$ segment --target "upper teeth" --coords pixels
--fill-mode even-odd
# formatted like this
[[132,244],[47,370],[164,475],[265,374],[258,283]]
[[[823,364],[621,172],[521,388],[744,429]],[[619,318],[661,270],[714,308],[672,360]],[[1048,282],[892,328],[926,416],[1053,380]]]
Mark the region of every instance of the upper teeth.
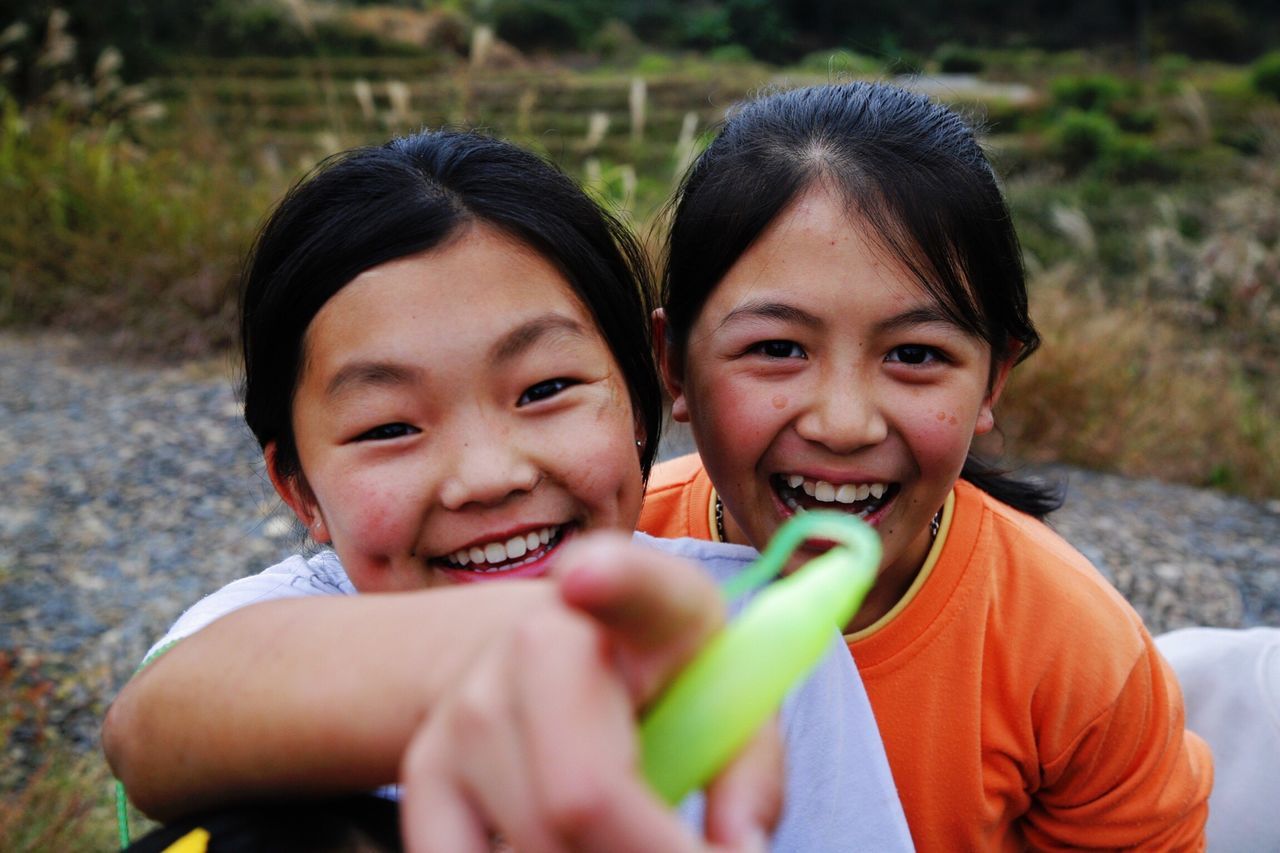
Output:
[[870,498],[880,499],[888,489],[888,485],[883,483],[870,483],[857,485],[849,483],[838,485],[822,480],[811,480],[796,474],[786,476],[787,485],[792,488],[802,488],[805,494],[820,502],[830,503],[834,502],[849,504]]
[[464,566],[474,563],[496,564],[522,558],[528,553],[546,545],[557,531],[557,527],[545,527],[541,529],[516,536],[504,541],[495,541],[480,545],[474,545],[446,555],[445,559]]

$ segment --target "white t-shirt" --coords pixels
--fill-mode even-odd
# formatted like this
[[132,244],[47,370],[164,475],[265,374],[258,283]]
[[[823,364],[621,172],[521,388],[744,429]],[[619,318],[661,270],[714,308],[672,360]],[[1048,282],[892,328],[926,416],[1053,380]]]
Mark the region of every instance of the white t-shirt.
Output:
[[[914,849],[877,727],[860,676],[839,633],[833,627],[831,648],[811,674],[789,694],[781,713],[781,732],[785,743],[787,775],[784,812],[772,842],[772,850],[811,853],[860,849],[882,851]],[[232,611],[263,601],[321,595],[356,595],[334,551],[323,551],[309,558],[294,556],[256,575],[236,580],[187,609],[149,653],[147,658]],[[690,539],[664,540],[637,533],[635,540],[700,563],[720,584],[735,576],[755,559],[757,552],[749,547]],[[679,810],[691,826],[702,827],[702,795],[688,797]],[[731,617],[747,601],[730,602]]]
[[1214,785],[1210,795],[1206,836],[1208,851],[1243,852],[1280,850],[1280,703],[1280,627],[1258,627],[1245,630],[1196,627],[1173,631],[1154,638],[1157,646],[1175,670],[1183,692],[1186,711],[1186,727],[1205,739],[1212,751],[1214,763]]

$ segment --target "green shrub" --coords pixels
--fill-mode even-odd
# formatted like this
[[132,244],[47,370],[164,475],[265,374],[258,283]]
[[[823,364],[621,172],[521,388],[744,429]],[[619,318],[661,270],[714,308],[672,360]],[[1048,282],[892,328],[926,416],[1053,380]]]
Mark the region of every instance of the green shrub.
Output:
[[1103,114],[1073,109],[1061,116],[1049,129],[1050,150],[1054,157],[1071,171],[1078,171],[1105,157],[1114,146],[1119,135],[1119,130],[1111,119]]
[[556,50],[577,49],[580,40],[579,19],[571,4],[560,0],[500,0],[492,8],[492,21],[496,34],[504,40],[522,49],[543,50]]
[[1107,74],[1095,74],[1084,76],[1063,76],[1055,78],[1050,84],[1050,92],[1054,104],[1060,108],[1088,111],[1107,112],[1112,105],[1128,94],[1128,88],[1125,83],[1115,76]]
[[629,26],[621,20],[611,19],[595,32],[589,40],[590,49],[607,60],[623,60],[634,58],[639,52],[641,43]]
[[676,66],[675,59],[665,54],[649,52],[640,56],[635,65],[635,72],[644,75],[660,75],[670,73]]
[[1155,131],[1159,123],[1160,111],[1156,106],[1146,103],[1139,103],[1121,102],[1111,111],[1119,127],[1126,132],[1138,134],[1150,134]]
[[1107,145],[1100,158],[1098,164],[1104,175],[1123,182],[1154,181],[1169,180],[1176,173],[1171,163],[1151,140],[1130,134],[1119,134]]
[[236,272],[256,224],[278,187],[244,184],[241,171],[205,150],[203,162],[188,152],[168,149],[147,153],[125,138],[117,124],[102,128],[74,125],[60,119],[23,116],[10,101],[0,116],[0,175],[4,176],[6,198],[12,202],[0,224],[0,326],[73,328],[84,332],[113,332],[122,345],[156,353],[207,353],[227,346],[233,337]]
[[981,53],[974,49],[949,43],[938,48],[933,57],[938,66],[940,72],[954,74],[975,74],[984,70],[986,63]]
[[709,52],[708,57],[712,62],[727,64],[747,64],[753,62],[754,58],[750,50],[740,44],[729,44],[716,47]]
[[201,37],[204,49],[216,56],[256,55],[281,56],[297,56],[307,52],[308,39],[282,5],[270,5],[263,3],[244,3],[221,0],[212,5],[206,16]]
[[769,62],[782,62],[795,58],[794,45],[796,38],[783,4],[768,0],[723,0],[732,34],[723,41],[743,45],[754,56]]
[[1280,101],[1280,51],[1272,51],[1257,60],[1251,67],[1250,80],[1255,90]]
[[728,42],[733,36],[728,10],[721,6],[694,6],[680,19],[679,32],[679,41],[682,46],[700,49],[708,49],[716,45]]
[[1163,95],[1169,95],[1177,93],[1190,74],[1192,67],[1192,60],[1184,54],[1170,53],[1159,56],[1154,63],[1156,74],[1156,91]]

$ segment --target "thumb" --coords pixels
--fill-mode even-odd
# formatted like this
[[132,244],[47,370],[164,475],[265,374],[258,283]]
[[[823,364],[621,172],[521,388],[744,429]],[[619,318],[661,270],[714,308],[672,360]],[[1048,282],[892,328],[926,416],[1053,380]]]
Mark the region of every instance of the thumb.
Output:
[[650,700],[725,621],[724,602],[714,581],[693,563],[635,542],[623,534],[603,533],[581,537],[564,550],[553,573],[564,601],[597,621],[609,637],[634,700],[641,705]]

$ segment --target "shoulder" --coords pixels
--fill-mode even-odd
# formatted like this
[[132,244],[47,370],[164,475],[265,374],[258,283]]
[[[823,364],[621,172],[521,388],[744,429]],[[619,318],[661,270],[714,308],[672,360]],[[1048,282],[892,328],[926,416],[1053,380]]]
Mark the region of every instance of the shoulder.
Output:
[[1120,594],[1084,555],[1047,524],[1004,504],[972,485],[961,481],[957,486],[957,498],[966,524],[975,525],[970,559],[978,561],[991,573],[991,583],[998,585],[1004,594],[1024,605],[1034,605],[1034,619],[1041,620],[1047,615],[1064,614],[1075,624],[1097,616],[1099,630],[1111,626],[1127,636],[1141,629],[1141,619]]
[[637,528],[657,536],[676,537],[690,536],[701,539],[711,538],[708,515],[713,488],[697,454],[691,454],[658,464],[651,473],[647,486],[642,511]]
[[223,616],[254,603],[278,599],[318,595],[348,595],[356,593],[334,551],[325,550],[310,557],[294,555],[256,574],[235,580],[203,598],[184,611],[148,654],[148,659],[159,649],[194,633]]
[[1103,711],[1148,656],[1153,644],[1140,616],[1084,555],[1044,523],[1013,509],[966,483],[957,485],[958,517],[965,510],[965,523],[973,528],[956,540],[970,549],[973,568],[983,573],[986,592],[985,620],[989,629],[988,648],[1010,673],[1021,673],[1046,703],[1060,702],[1065,695],[1080,703],[1081,716]]
[[[756,550],[747,546],[684,537],[680,538],[661,538],[638,532],[633,535],[636,542],[682,558],[694,561],[719,584],[723,585],[735,577],[754,561],[758,554]],[[731,610],[741,606],[745,601],[730,602]]]
[[656,464],[650,475],[646,495],[654,495],[669,492],[677,492],[687,488],[706,476],[700,457],[697,453],[692,453]]

